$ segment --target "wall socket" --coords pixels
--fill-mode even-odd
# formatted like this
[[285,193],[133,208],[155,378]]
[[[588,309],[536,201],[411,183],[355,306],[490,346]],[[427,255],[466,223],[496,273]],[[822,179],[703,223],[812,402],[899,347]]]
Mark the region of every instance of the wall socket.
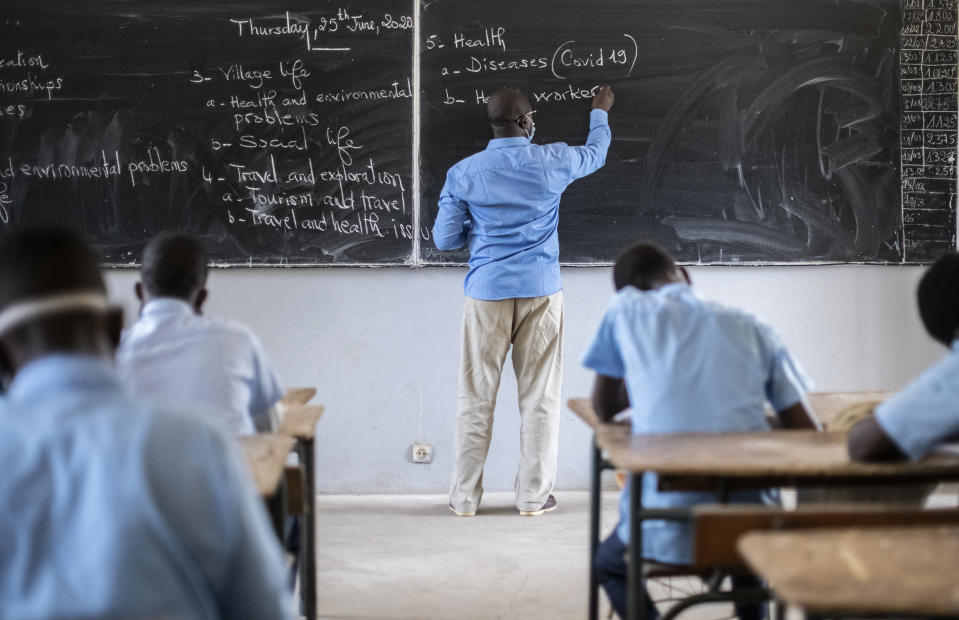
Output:
[[432,462],[432,445],[427,443],[412,443],[410,447],[410,458],[413,463],[419,463],[428,464]]

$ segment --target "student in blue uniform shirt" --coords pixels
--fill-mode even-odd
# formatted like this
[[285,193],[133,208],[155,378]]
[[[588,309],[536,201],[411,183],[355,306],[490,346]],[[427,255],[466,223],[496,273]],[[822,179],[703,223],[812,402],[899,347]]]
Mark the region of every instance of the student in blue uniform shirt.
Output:
[[122,320],[119,311],[109,309],[95,255],[73,232],[41,227],[0,236],[0,369],[13,379],[0,417],[0,615],[5,618],[230,618],[273,619],[290,617],[292,611],[284,580],[282,553],[232,439],[203,421],[175,410],[148,406],[128,395],[116,377],[111,360]]
[[197,240],[182,233],[162,233],[150,241],[144,251],[141,269],[141,281],[136,284],[135,291],[142,304],[138,321],[124,333],[117,355],[117,365],[124,384],[138,396],[189,408],[201,412],[230,433],[241,435],[274,430],[279,416],[275,408],[284,395],[270,363],[255,335],[244,326],[201,315],[208,296],[206,287],[208,255]]
[[907,458],[914,460],[922,458],[935,446],[944,441],[959,439],[959,254],[951,254],[937,260],[921,278],[917,294],[920,316],[927,331],[936,341],[950,348],[947,355],[904,389],[877,407],[874,417],[864,419],[850,429],[848,441],[850,456],[856,460],[890,460]]
[[[280,416],[279,405],[283,392],[275,373],[255,334],[243,325],[202,315],[203,307],[208,298],[207,282],[209,257],[198,240],[184,233],[166,232],[153,237],[144,250],[139,281],[135,286],[136,295],[142,304],[137,322],[123,333],[115,359],[121,381],[134,395],[194,412],[231,434],[242,435],[276,430]],[[286,548],[298,563],[300,520],[294,517],[287,520],[285,539]]]
[[[800,367],[771,329],[749,314],[700,299],[692,292],[685,270],[678,268],[666,250],[651,244],[638,244],[621,253],[612,272],[617,293],[609,305],[595,338],[584,358],[584,365],[596,372],[592,403],[600,418],[607,421],[619,412],[631,407],[633,433],[764,431],[770,429],[763,408],[767,401],[774,407],[784,428],[816,428],[803,403],[808,384]],[[620,522],[612,534],[600,547],[596,560],[601,582],[617,614],[626,617],[626,566],[624,558],[629,535],[628,486],[621,497]],[[692,561],[691,534],[688,524],[664,521],[646,521],[643,525],[643,557],[665,564],[683,565]],[[711,493],[658,492],[656,476],[651,474],[628,483],[642,483],[644,507],[674,507],[717,502]],[[739,617],[759,617],[762,611],[756,606],[737,607]],[[759,492],[734,494],[733,501],[760,502]],[[646,594],[647,618],[657,618],[657,611]],[[755,585],[755,580],[741,578],[734,580],[734,588]]]

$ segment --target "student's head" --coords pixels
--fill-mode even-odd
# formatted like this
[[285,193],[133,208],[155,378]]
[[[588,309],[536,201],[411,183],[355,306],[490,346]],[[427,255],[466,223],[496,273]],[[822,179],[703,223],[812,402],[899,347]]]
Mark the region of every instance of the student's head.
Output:
[[533,112],[527,97],[523,92],[515,88],[504,88],[494,92],[489,98],[487,104],[487,112],[489,121],[495,138],[525,136],[531,139],[535,128],[535,124],[532,118]]
[[207,296],[206,286],[208,257],[200,242],[185,233],[160,233],[148,243],[143,254],[141,270],[141,282],[136,284],[136,296],[144,303],[157,298],[174,298],[188,302],[199,312]]
[[959,336],[959,254],[953,253],[938,259],[926,272],[921,279],[917,293],[920,316],[928,333],[937,341],[948,346]]
[[95,253],[76,233],[59,227],[44,226],[16,230],[0,235],[0,367],[5,375],[15,375],[23,366],[37,358],[54,353],[71,353],[111,357],[118,341],[122,324],[122,311],[108,307],[104,284]]
[[689,283],[689,278],[686,272],[682,267],[678,267],[669,253],[661,247],[653,243],[638,243],[621,252],[614,265],[613,272],[614,285],[617,291],[629,285],[643,291],[653,290],[670,283],[681,282]]

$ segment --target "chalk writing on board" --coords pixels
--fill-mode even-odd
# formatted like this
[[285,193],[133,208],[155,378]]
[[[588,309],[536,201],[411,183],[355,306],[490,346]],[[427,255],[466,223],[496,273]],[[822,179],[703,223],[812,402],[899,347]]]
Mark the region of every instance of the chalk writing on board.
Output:
[[[710,263],[823,262],[841,261],[888,263],[927,261],[955,244],[955,175],[946,151],[955,118],[955,0],[878,0],[868,3],[846,0],[798,0],[787,3],[752,0],[729,4],[696,0],[680,3],[614,0],[585,4],[567,0],[554,1],[547,12],[517,13],[503,0],[466,7],[450,0],[437,0],[422,4],[423,157],[421,166],[424,220],[431,223],[446,170],[459,159],[484,148],[489,135],[482,109],[491,93],[504,85],[524,88],[537,112],[537,140],[582,143],[588,102],[600,84],[611,83],[617,92],[617,106],[610,118],[613,142],[604,168],[568,187],[560,207],[561,260],[572,265],[611,262],[618,249],[638,239],[657,240],[685,261]],[[927,142],[912,154],[900,149],[900,107],[905,120],[919,118],[916,136],[903,134],[903,147],[910,140],[942,142],[944,149],[934,153]],[[927,197],[927,190],[944,191],[940,210],[912,214],[902,207]],[[465,261],[465,252],[442,253],[423,243],[420,255],[427,264]],[[907,67],[909,44],[915,45],[919,66]],[[938,53],[953,67],[933,67],[932,54]],[[925,167],[921,176],[914,167],[921,157]],[[909,222],[923,216],[922,226]]]
[[[54,0],[6,0],[0,23],[0,227],[53,220],[84,230],[113,265],[135,262],[145,240],[161,229],[176,228],[199,234],[218,263],[261,265],[459,263],[466,254],[436,252],[428,237],[445,171],[457,160],[485,147],[489,136],[483,108],[490,94],[504,85],[522,86],[537,110],[537,140],[582,143],[590,99],[604,82],[615,86],[618,103],[611,119],[614,139],[605,168],[568,188],[560,210],[561,259],[571,264],[605,264],[624,245],[640,238],[658,240],[687,262],[926,262],[956,247],[956,0],[771,0],[661,2],[654,0],[554,0],[547,11],[524,11],[503,0],[475,3],[435,0],[419,2],[419,22],[408,0],[361,0],[349,3],[288,2],[159,4],[150,0],[107,0],[93,4]],[[420,150],[413,154],[413,101],[420,102]],[[419,24],[420,83],[414,81],[413,24]],[[414,213],[414,165],[419,173],[419,213]]]
[[160,229],[179,228],[200,235],[218,264],[384,264],[409,262],[415,236],[411,196],[412,20],[408,3],[388,0],[348,5],[260,7],[222,5],[167,9],[145,2],[116,0],[85,13],[69,3],[55,1],[44,7],[17,1],[0,26],[0,226],[51,218],[84,228],[114,265],[136,261],[141,244]]

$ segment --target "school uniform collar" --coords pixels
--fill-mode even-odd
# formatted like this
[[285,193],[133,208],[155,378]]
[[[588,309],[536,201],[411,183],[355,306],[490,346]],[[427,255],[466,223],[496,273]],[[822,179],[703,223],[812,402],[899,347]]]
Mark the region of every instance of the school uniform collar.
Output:
[[12,409],[18,406],[34,409],[40,402],[66,394],[87,393],[99,393],[112,390],[120,390],[120,384],[111,362],[98,356],[66,353],[59,353],[42,357],[29,363],[18,372],[13,381],[7,394],[7,402]]
[[691,286],[685,282],[673,282],[651,290],[643,291],[631,285],[626,286],[639,295],[658,295],[671,296],[688,295],[695,296]]
[[659,291],[665,294],[692,294],[693,292],[691,286],[685,282],[673,282],[659,287]]
[[192,315],[196,314],[192,305],[185,301],[177,298],[164,297],[151,300],[143,307],[141,314],[141,318],[150,317]]

